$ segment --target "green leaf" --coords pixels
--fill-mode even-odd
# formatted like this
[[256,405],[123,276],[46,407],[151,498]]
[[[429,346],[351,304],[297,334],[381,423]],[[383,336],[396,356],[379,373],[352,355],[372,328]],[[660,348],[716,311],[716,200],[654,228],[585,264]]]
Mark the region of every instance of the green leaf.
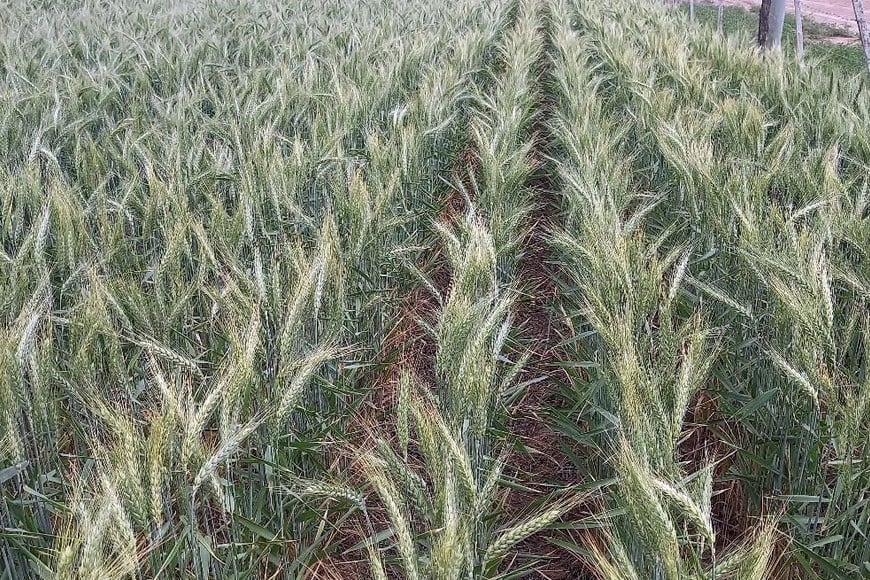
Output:
[[735,414],[735,418],[739,420],[747,418],[769,402],[778,394],[779,390],[777,387],[763,392],[759,395],[741,407],[741,409]]
[[15,465],[0,470],[0,484],[1,484],[15,477],[26,469],[29,464],[29,461],[23,461]]
[[815,550],[821,547],[838,542],[844,539],[844,535],[837,535],[822,539],[812,543],[808,547],[813,550]]
[[244,527],[266,541],[269,542],[279,541],[279,534],[271,531],[259,524],[239,514],[234,514],[234,519]]
[[800,554],[805,556],[826,573],[825,579],[829,580],[851,580],[848,576],[841,571],[840,567],[827,558],[818,554],[808,546],[793,538],[792,542],[798,549]]

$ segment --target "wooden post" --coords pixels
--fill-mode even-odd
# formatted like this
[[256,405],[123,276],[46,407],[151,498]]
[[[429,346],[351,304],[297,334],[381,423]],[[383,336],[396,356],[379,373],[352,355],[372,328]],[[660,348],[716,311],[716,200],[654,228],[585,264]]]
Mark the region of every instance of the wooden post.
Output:
[[868,72],[870,72],[870,30],[868,26],[863,6],[862,0],[852,0],[853,8],[866,60],[868,68]]
[[768,42],[769,30],[769,17],[771,9],[772,0],[762,0],[762,1],[759,13],[759,22],[757,38],[757,42],[760,47],[766,47]]
[[786,0],[763,0],[759,14],[758,44],[764,48],[779,47],[781,43],[782,34],[786,9]]
[[768,47],[780,47],[781,43],[786,11],[786,0],[773,0],[770,16],[770,23],[768,43]]
[[724,0],[718,0],[717,19],[717,32],[722,35],[724,31]]
[[796,54],[798,63],[802,65],[804,53],[804,38],[802,24],[802,11],[801,0],[794,0],[795,21],[796,29]]

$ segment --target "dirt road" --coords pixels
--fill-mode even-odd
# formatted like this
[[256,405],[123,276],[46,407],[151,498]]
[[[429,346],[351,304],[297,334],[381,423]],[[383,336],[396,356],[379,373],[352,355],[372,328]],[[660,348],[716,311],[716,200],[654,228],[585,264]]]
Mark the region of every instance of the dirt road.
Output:
[[[802,8],[805,17],[811,18],[819,22],[835,25],[854,35],[858,34],[857,27],[851,1],[847,0],[802,0]],[[761,0],[725,0],[725,5],[741,6],[747,8],[756,7],[761,4]],[[789,11],[793,13],[793,2],[788,2]]]

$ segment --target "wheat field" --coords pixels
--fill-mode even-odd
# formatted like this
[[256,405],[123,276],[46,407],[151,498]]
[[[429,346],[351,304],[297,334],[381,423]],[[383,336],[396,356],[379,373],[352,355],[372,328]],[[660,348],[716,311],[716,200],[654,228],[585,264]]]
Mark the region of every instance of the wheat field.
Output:
[[870,577],[870,81],[812,57],[800,67],[780,52],[755,49],[751,30],[720,35],[678,6],[655,0],[369,0],[365,2],[249,0],[10,1],[0,19],[0,578],[519,579],[673,580]]

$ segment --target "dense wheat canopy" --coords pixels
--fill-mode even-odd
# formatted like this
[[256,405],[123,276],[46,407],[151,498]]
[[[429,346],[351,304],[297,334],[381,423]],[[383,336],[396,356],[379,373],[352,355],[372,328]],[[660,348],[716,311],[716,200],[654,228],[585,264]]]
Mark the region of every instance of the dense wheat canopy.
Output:
[[669,3],[647,0],[426,0],[311,1],[145,0],[134,2],[11,0],[0,18],[0,578],[405,578],[412,579],[525,578],[679,579],[862,578],[870,573],[870,302],[870,82],[810,53],[800,68],[778,51],[758,52],[744,33],[719,34]]

